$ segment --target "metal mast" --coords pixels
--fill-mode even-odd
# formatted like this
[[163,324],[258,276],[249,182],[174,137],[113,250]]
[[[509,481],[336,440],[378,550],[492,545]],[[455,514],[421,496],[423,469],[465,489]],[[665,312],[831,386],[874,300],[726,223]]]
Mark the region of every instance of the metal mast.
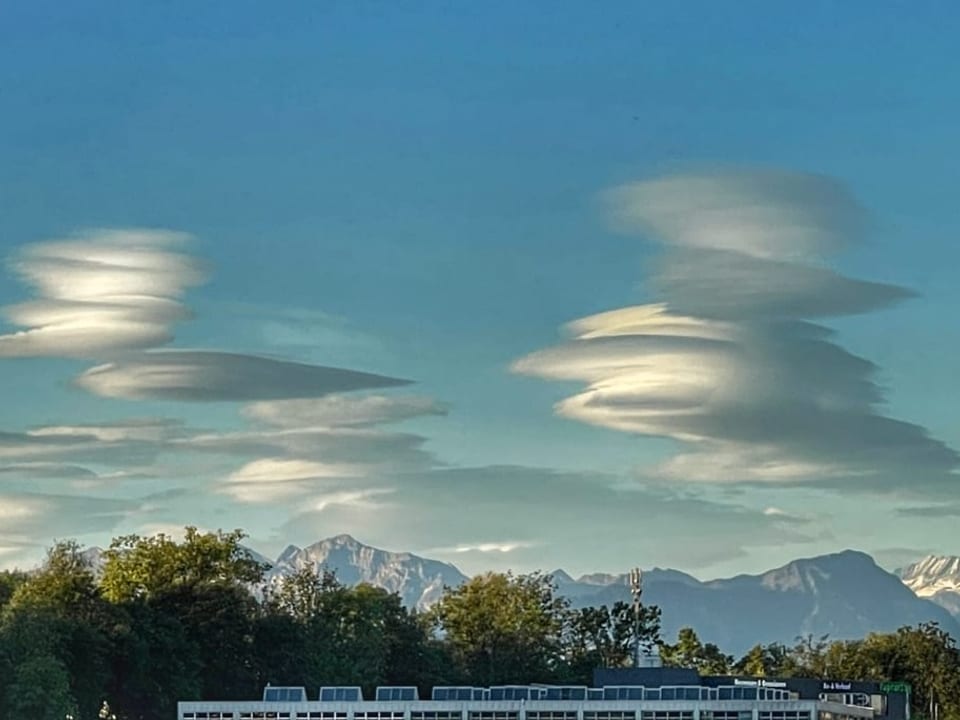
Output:
[[640,568],[633,568],[629,573],[629,583],[633,600],[634,620],[634,667],[638,669],[641,665],[641,624],[642,607],[641,598],[643,589],[642,584],[642,572]]

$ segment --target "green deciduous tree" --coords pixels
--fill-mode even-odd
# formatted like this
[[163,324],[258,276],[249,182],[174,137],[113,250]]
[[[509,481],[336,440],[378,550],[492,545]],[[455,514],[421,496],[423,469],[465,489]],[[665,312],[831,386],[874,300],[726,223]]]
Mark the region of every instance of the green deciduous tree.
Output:
[[702,643],[693,628],[686,627],[679,630],[677,642],[672,645],[664,645],[660,651],[665,665],[698,669],[701,674],[716,675],[729,673],[733,663],[733,657],[724,653],[713,643]]
[[25,583],[28,577],[26,573],[19,571],[0,571],[0,614],[10,601],[18,588]]
[[[53,658],[67,673],[71,700],[81,715],[93,713],[110,681],[110,659],[113,649],[110,632],[116,617],[116,609],[102,598],[92,573],[75,542],[58,542],[51,548],[42,567],[15,591],[5,611],[4,624],[11,642],[12,653],[11,660],[15,668],[25,663],[33,663],[36,657]],[[41,637],[47,638],[39,645]]]
[[71,677],[67,668],[58,657],[49,654],[35,653],[21,660],[14,669],[12,681],[7,690],[6,701],[6,709],[11,718],[29,718],[39,720],[61,720],[68,715],[76,715],[78,711],[76,702],[71,692]]
[[246,537],[242,531],[202,533],[194,527],[186,527],[184,540],[180,542],[164,534],[144,538],[133,534],[115,539],[105,554],[105,564],[100,584],[105,597],[115,602],[147,597],[183,586],[216,585],[246,585],[261,582],[264,569],[240,543]]
[[557,596],[551,577],[542,574],[516,575],[509,573],[490,573],[470,579],[459,588],[448,590],[434,609],[432,615],[436,629],[443,634],[462,672],[477,685],[511,682],[547,681],[563,673],[564,648],[563,643],[568,604],[565,600]]
[[258,624],[258,632],[263,639],[270,635],[292,641],[287,649],[279,649],[279,643],[269,643],[277,648],[271,653],[271,665],[262,665],[260,673],[263,678],[291,677],[298,672],[311,690],[319,684],[361,685],[371,690],[377,685],[396,684],[427,684],[437,669],[437,646],[429,640],[427,624],[403,607],[399,596],[365,584],[349,587],[342,586],[331,572],[305,568],[283,579],[270,593],[264,605],[264,613]]

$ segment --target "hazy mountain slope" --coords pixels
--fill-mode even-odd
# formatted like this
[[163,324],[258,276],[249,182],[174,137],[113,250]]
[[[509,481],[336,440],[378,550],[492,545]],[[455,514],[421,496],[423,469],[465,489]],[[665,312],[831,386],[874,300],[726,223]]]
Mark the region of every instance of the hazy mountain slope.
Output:
[[[644,601],[662,607],[664,636],[671,639],[682,626],[693,626],[703,640],[716,643],[727,652],[741,654],[758,642],[793,642],[796,636],[810,633],[817,636],[827,634],[834,639],[860,638],[872,631],[891,631],[901,626],[934,620],[960,638],[960,625],[942,608],[917,596],[894,575],[882,569],[865,553],[846,551],[836,554],[796,561],[759,575],[742,575],[733,578],[702,582],[674,570],[644,573]],[[573,600],[576,605],[589,605],[630,599],[629,590],[623,581],[602,587],[597,593],[577,595]]]

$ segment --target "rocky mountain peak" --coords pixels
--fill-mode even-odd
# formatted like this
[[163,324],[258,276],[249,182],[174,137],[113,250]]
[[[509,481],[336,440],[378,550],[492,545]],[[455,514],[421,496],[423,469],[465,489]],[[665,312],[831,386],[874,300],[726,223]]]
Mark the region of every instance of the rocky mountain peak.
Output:
[[450,564],[424,558],[405,552],[392,552],[365,545],[350,535],[341,534],[312,544],[303,548],[290,545],[267,575],[268,583],[274,584],[283,577],[304,568],[333,571],[340,582],[349,585],[368,583],[399,594],[407,606],[423,609],[437,601],[446,585],[457,586],[467,578],[459,570]]
[[960,617],[960,557],[931,555],[897,571],[903,583],[919,597],[928,599],[947,609],[956,617]]
[[954,556],[946,556],[930,555],[910,565],[900,569],[897,573],[907,585],[919,591],[922,590],[929,593],[929,588],[938,583],[955,587],[960,587],[960,557]]

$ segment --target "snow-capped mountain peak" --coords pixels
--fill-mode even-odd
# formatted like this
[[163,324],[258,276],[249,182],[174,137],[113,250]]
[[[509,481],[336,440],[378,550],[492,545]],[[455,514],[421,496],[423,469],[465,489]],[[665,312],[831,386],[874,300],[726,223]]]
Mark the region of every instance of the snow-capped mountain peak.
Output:
[[928,597],[942,590],[960,591],[960,557],[952,556],[940,556],[930,555],[898,571],[900,578],[918,595],[922,597]]
[[896,572],[900,578],[917,596],[931,600],[950,611],[955,617],[960,617],[960,557],[930,555]]

